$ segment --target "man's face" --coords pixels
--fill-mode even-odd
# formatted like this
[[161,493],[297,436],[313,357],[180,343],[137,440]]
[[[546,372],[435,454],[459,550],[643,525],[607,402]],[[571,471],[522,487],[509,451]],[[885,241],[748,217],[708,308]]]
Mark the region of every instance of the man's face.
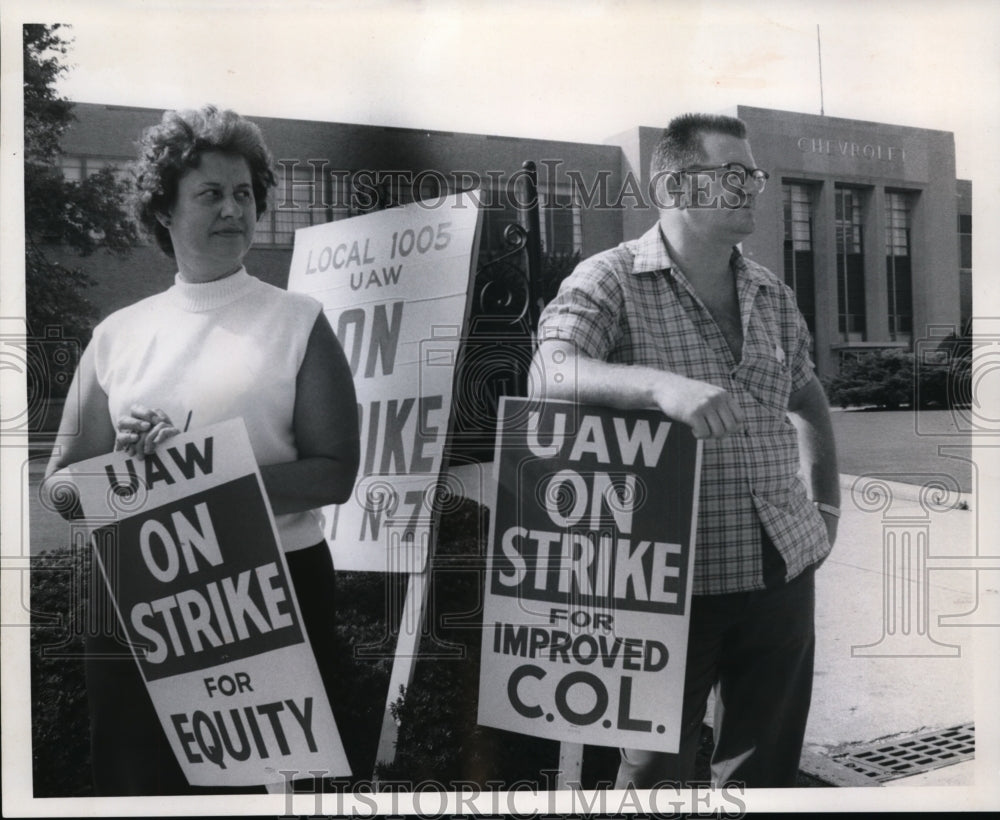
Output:
[[676,207],[680,208],[679,221],[685,231],[709,241],[715,241],[729,245],[737,243],[752,233],[755,227],[754,210],[757,190],[750,180],[741,185],[735,174],[725,172],[725,166],[735,162],[750,170],[756,167],[748,140],[712,132],[702,135],[704,158],[694,167],[707,169],[686,174],[681,179],[683,190]]

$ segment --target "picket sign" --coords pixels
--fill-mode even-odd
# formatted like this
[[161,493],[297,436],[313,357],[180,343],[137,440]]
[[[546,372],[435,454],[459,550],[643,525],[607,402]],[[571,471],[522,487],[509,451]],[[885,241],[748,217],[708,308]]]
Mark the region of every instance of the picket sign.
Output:
[[353,497],[342,505],[323,508],[324,531],[337,570],[405,573],[409,577],[375,762],[388,763],[394,759],[398,727],[391,713],[392,706],[412,680],[423,624],[438,514],[435,498],[445,465],[445,446],[451,431],[455,371],[469,318],[481,226],[480,197],[471,191],[297,230],[287,289],[318,298],[345,352],[354,380],[360,419],[361,468]]
[[119,451],[72,464],[50,479],[50,492],[67,481],[76,493],[122,628],[135,652],[135,659],[169,743],[190,785],[240,787],[284,783],[283,771],[328,770],[334,777],[351,773],[306,631],[260,474],[243,421],[235,419],[176,436],[140,461]]
[[560,788],[579,781],[583,744],[677,753],[679,746],[694,562],[701,449],[689,426],[672,422],[656,410],[624,411],[602,406],[502,397],[497,431],[495,500],[491,514],[484,602],[478,724],[560,741]]

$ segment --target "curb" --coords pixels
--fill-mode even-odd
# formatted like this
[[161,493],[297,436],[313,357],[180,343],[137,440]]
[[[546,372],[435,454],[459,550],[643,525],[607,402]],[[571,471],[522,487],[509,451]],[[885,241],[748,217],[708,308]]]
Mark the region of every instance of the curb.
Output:
[[840,486],[850,493],[859,482],[869,480],[885,487],[890,493],[892,497],[915,502],[921,502],[934,499],[936,490],[940,489],[941,493],[946,495],[949,500],[953,499],[952,508],[972,509],[973,494],[959,491],[952,491],[947,488],[929,484],[915,484],[892,480],[892,476],[898,474],[874,472],[861,475],[840,474]]
[[799,771],[824,783],[828,786],[839,787],[878,787],[883,784],[875,782],[861,773],[840,764],[824,755],[803,749],[800,756]]

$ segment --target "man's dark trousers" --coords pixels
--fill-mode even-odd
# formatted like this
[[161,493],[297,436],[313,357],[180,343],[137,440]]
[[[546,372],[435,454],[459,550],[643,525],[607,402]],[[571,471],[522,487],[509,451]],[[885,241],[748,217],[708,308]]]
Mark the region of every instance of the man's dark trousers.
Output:
[[719,595],[693,596],[680,750],[677,755],[624,749],[615,788],[650,788],[659,783],[683,783],[692,781],[708,695],[718,681],[713,729],[715,744],[711,767],[713,785],[738,784],[753,788],[794,787],[811,699],[815,640],[814,623],[814,567],[785,583],[782,566],[774,572],[776,551],[765,537],[765,581],[771,583],[765,590]]

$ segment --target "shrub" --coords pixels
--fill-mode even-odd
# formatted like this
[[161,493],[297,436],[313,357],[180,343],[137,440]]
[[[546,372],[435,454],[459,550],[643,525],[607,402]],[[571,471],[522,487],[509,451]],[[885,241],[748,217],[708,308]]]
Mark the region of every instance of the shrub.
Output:
[[30,584],[31,627],[30,642],[33,786],[35,797],[79,797],[93,795],[90,764],[89,729],[83,662],[84,644],[81,627],[83,623],[83,599],[79,591],[85,589],[95,570],[91,563],[89,551],[63,549],[42,553],[33,560]]
[[970,406],[972,399],[972,379],[973,345],[972,325],[970,319],[963,327],[960,333],[952,333],[939,344],[938,350],[944,358],[943,368],[946,372],[944,378],[946,391],[944,402],[947,406]]
[[386,601],[401,599],[405,593],[405,576],[368,572],[338,572],[336,580],[336,617],[335,628],[340,671],[332,694],[335,701],[333,705],[338,728],[353,774],[351,781],[371,781],[399,626],[390,622]]
[[971,400],[971,346],[966,347],[949,336],[936,351],[924,352],[923,360],[916,362],[914,354],[899,350],[886,350],[863,353],[842,362],[839,373],[827,382],[827,394],[830,401],[843,407],[856,406],[871,406],[893,410],[904,406],[926,408],[932,407],[947,408],[967,405]]
[[395,762],[378,768],[381,781],[409,783],[471,781],[483,784],[488,780],[538,782],[541,769],[554,768],[558,759],[558,744],[477,725],[478,684],[485,575],[485,509],[471,502],[462,502],[454,513],[443,517],[428,599],[426,626],[412,683],[396,702],[393,713],[400,725]]
[[871,405],[888,409],[896,409],[913,401],[914,393],[913,354],[896,350],[885,350],[861,354],[842,362],[839,373],[828,382],[827,391],[830,401],[843,407]]

